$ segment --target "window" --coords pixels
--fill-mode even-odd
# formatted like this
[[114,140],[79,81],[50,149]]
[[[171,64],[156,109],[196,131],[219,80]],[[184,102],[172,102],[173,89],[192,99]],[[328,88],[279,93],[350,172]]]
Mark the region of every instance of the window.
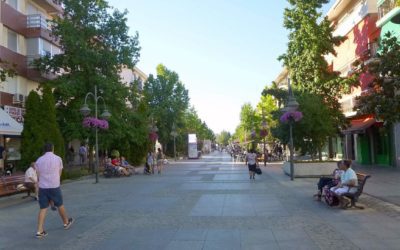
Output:
[[18,0],[6,0],[6,3],[15,9],[18,10]]
[[7,48],[15,52],[18,52],[18,35],[14,32],[10,30],[8,30],[7,37],[8,37],[7,42]]

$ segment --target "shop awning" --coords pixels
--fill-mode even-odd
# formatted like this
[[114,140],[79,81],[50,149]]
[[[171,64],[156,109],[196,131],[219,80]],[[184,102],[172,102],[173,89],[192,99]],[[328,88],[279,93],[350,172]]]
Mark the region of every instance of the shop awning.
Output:
[[368,117],[364,118],[351,120],[351,125],[348,129],[344,130],[343,131],[344,134],[356,134],[365,133],[365,130],[370,127],[376,123],[376,120],[372,117]]
[[23,128],[23,126],[16,121],[10,116],[1,108],[0,109],[0,135],[21,135]]

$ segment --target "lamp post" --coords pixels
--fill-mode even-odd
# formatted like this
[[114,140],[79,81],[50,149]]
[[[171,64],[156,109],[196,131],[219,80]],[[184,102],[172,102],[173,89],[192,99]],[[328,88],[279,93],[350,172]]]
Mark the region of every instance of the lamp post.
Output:
[[[290,164],[290,178],[293,182],[294,178],[294,167],[293,152],[294,148],[293,139],[293,122],[295,122],[291,119],[289,119],[289,144]],[[290,82],[290,78],[287,79],[288,83],[288,91],[289,95],[287,104],[283,110],[284,111],[288,112],[288,111],[292,112],[297,111],[299,105],[294,96],[291,87]]]
[[261,135],[263,138],[263,150],[264,156],[263,158],[264,164],[265,167],[266,165],[268,155],[266,153],[266,144],[267,128],[267,123],[265,118],[265,114],[263,110],[262,115],[263,119],[262,126]]
[[176,130],[176,127],[174,122],[172,126],[171,136],[173,136],[174,140],[174,159],[176,162],[176,138],[178,134]]
[[[98,116],[98,100],[102,98],[104,106],[104,110],[101,116],[102,118],[107,119],[112,116],[111,115],[106,108],[104,98],[100,96],[98,96],[97,91],[97,85],[95,85],[94,92],[95,93],[89,92],[87,93],[85,97],[84,105],[81,107],[80,112],[85,116],[89,115],[91,111],[87,104],[87,100],[88,96],[92,96],[94,98],[95,104],[95,117],[97,120]],[[95,168],[95,183],[98,183],[98,173],[99,165],[98,144],[98,128],[96,125],[95,130],[95,153],[96,157]]]

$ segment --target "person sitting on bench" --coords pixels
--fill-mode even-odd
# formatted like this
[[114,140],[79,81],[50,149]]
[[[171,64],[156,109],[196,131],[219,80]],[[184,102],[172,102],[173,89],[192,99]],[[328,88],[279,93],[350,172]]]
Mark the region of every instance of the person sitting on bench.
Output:
[[321,201],[321,197],[323,196],[323,188],[326,187],[329,189],[330,188],[337,185],[339,183],[340,179],[340,177],[344,171],[340,169],[341,160],[340,162],[337,162],[337,168],[333,171],[332,176],[333,177],[321,177],[318,182],[317,185],[318,190],[317,194],[314,195],[315,200],[320,201]]
[[26,171],[25,173],[24,186],[28,189],[33,191],[35,195],[35,199],[38,200],[38,179],[36,169],[36,164],[37,163],[33,162],[30,165],[30,166]]
[[342,160],[340,163],[341,169],[345,172],[341,175],[341,179],[339,183],[335,186],[330,189],[333,192],[337,195],[340,201],[340,203],[341,207],[345,207],[349,201],[345,200],[342,194],[347,193],[353,193],[357,192],[357,187],[356,187],[358,182],[356,173],[355,172],[351,167],[351,160]]

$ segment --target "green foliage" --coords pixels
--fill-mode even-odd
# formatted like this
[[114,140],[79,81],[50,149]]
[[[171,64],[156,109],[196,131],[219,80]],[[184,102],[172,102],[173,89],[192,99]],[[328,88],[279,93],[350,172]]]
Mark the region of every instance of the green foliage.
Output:
[[364,91],[361,96],[357,97],[357,100],[355,108],[359,114],[374,114],[377,119],[382,120],[389,124],[400,121],[400,96],[399,92],[400,86],[400,45],[398,39],[389,32],[388,32],[381,41],[380,48],[380,52],[375,61],[366,65],[362,63],[361,72],[373,75],[373,80],[370,84],[368,91]]
[[[140,111],[136,112],[140,105],[138,98],[137,86],[127,87],[121,83],[119,73],[122,67],[132,68],[138,60],[140,50],[137,33],[133,36],[128,35],[129,29],[127,25],[126,11],[122,12],[109,7],[105,0],[65,0],[63,15],[51,21],[53,35],[58,38],[64,53],[50,57],[43,57],[35,63],[42,71],[59,72],[66,72],[55,80],[45,83],[54,89],[54,94],[57,105],[57,117],[63,135],[66,141],[76,139],[83,140],[89,137],[89,143],[92,149],[95,143],[95,134],[93,130],[82,128],[82,116],[79,111],[85,100],[92,111],[91,116],[94,116],[95,102],[93,95],[87,95],[89,92],[93,94],[96,85],[98,90],[97,94],[102,97],[98,99],[98,115],[102,113],[105,105],[112,115],[109,121],[109,129],[105,131],[99,131],[98,137],[100,150],[118,148],[131,162],[141,162],[145,154],[148,142],[147,135],[147,124],[145,108]],[[134,109],[127,107],[129,101]]]
[[45,142],[50,142],[54,144],[54,150],[55,154],[59,155],[60,157],[65,158],[65,148],[64,141],[57,122],[56,118],[56,114],[55,101],[52,93],[50,87],[43,87],[43,94],[41,103],[41,107],[39,115],[41,122],[40,121],[41,128],[43,132],[43,138]]
[[350,86],[357,84],[356,78],[343,78],[339,76],[339,72],[332,72],[329,68],[325,56],[329,54],[336,55],[334,47],[339,45],[346,38],[340,37],[334,37],[332,34],[334,27],[326,17],[321,20],[322,13],[318,9],[329,0],[288,0],[292,8],[286,8],[284,15],[284,27],[290,31],[287,52],[278,58],[280,59],[289,70],[293,85],[302,92],[307,92],[319,95],[324,96],[324,105],[328,107],[332,115],[335,115],[334,120],[337,126],[342,126],[344,121],[341,116],[339,100],[342,93],[346,93],[350,90]]
[[46,142],[50,142],[54,144],[54,152],[61,157],[64,157],[64,143],[56,118],[55,102],[51,91],[47,86],[43,90],[43,94],[41,98],[38,93],[34,91],[31,91],[26,101],[26,112],[24,116],[24,127],[22,133],[22,139],[21,152],[22,156],[20,166],[22,169],[26,169],[32,161],[36,161],[37,158],[43,154],[43,147]]
[[157,65],[157,76],[150,75],[144,86],[144,100],[145,104],[148,108],[149,117],[158,129],[158,139],[165,149],[166,145],[171,142],[172,138],[170,134],[174,122],[179,129],[182,126],[185,112],[188,108],[189,100],[188,91],[180,80],[177,73],[168,69],[163,65]]
[[31,162],[36,161],[38,157],[42,155],[43,151],[44,139],[44,133],[47,131],[43,131],[41,125],[41,118],[39,114],[41,113],[41,101],[40,97],[37,92],[31,91],[28,96],[26,100],[25,106],[26,110],[24,117],[24,125],[22,133],[21,151],[21,155],[20,168],[24,170],[29,166]]
[[231,140],[231,134],[227,131],[223,131],[219,134],[217,134],[216,138],[216,142],[221,146],[227,146],[229,143],[230,138]]
[[5,81],[6,77],[12,77],[16,75],[16,65],[11,65],[7,62],[3,60],[0,57],[0,83],[4,81]]
[[67,180],[71,180],[78,179],[81,177],[88,175],[89,173],[87,169],[79,169],[81,168],[75,169],[76,168],[72,169],[64,168],[61,175],[61,181]]

